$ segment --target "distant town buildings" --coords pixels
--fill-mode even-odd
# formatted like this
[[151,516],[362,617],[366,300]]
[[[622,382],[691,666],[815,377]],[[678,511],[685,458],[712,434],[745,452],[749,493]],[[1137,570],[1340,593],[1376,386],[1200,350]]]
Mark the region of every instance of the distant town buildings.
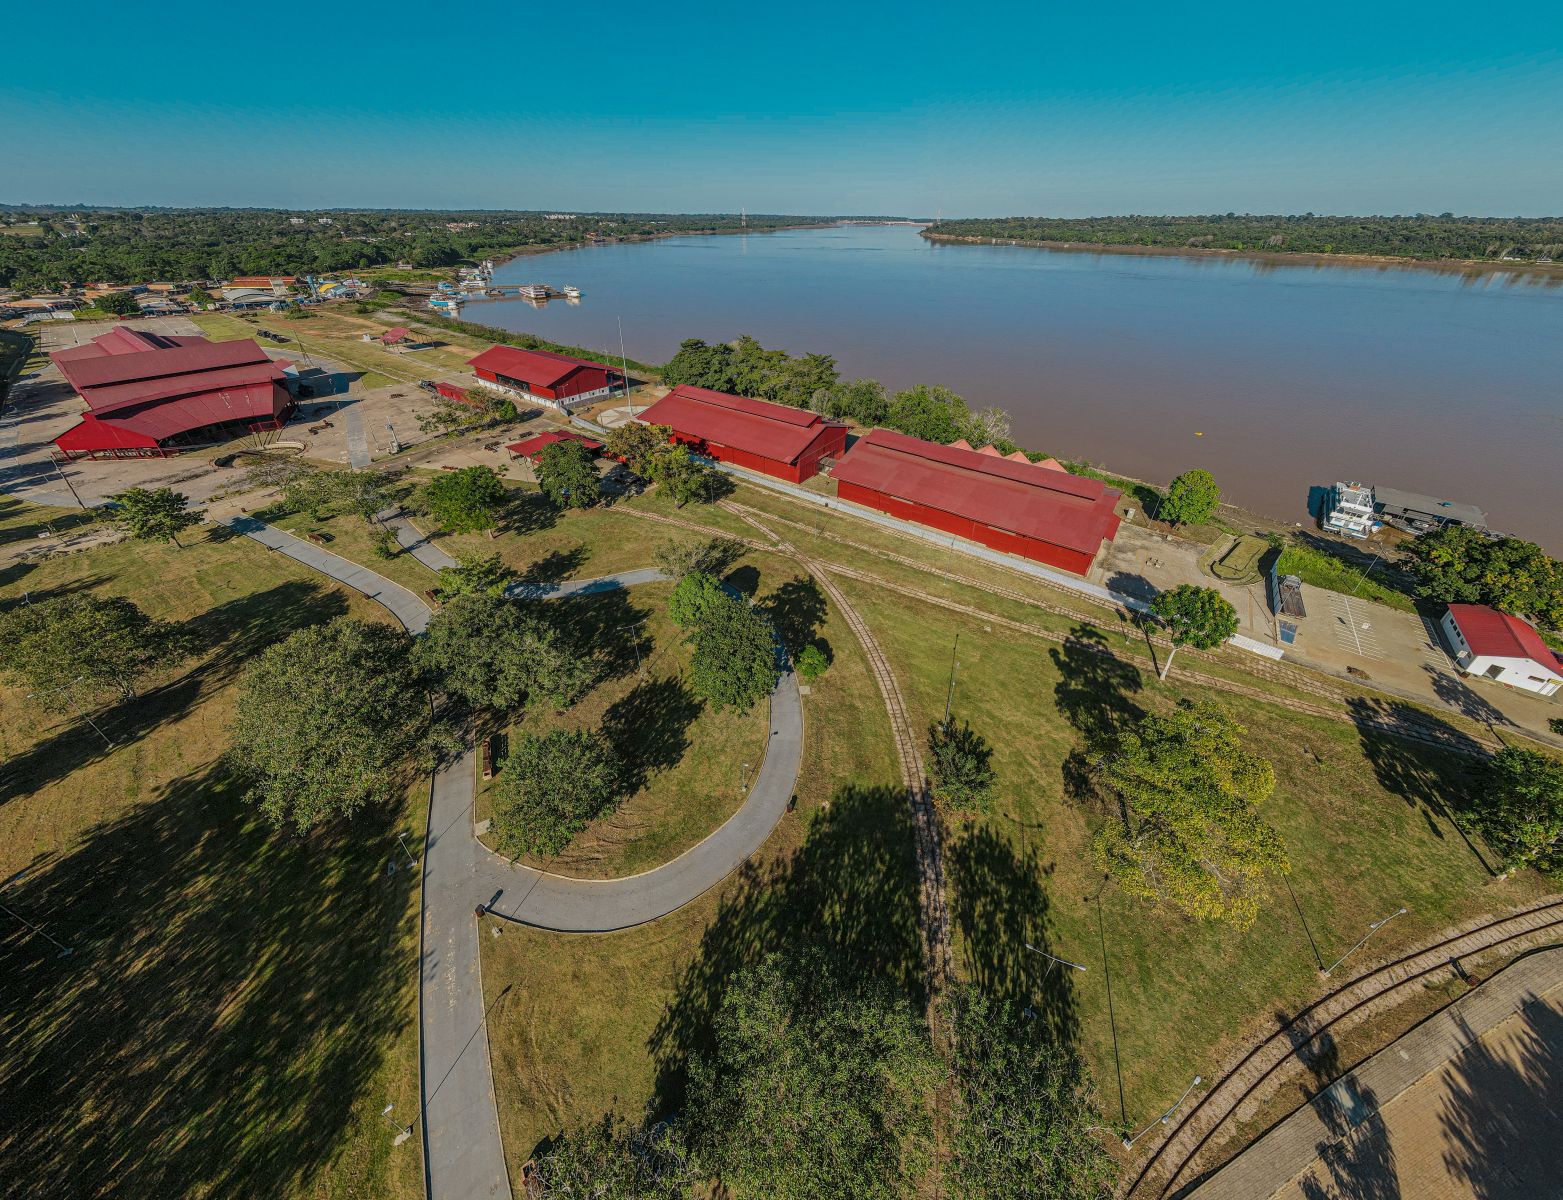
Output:
[[672,428],[672,442],[686,444],[697,452],[723,462],[798,483],[818,474],[822,461],[839,457],[844,451],[847,427],[809,411],[683,384],[639,414],[640,421]]
[[1563,685],[1563,658],[1549,648],[1536,629],[1520,618],[1484,605],[1451,604],[1440,623],[1460,668],[1464,673],[1550,697]]

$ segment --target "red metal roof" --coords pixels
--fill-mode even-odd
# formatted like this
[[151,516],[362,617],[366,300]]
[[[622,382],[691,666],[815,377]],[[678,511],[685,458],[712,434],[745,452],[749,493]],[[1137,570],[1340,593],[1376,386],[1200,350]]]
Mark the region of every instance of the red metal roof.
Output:
[[73,387],[84,395],[92,388],[250,364],[270,364],[269,358],[252,338],[226,342],[210,342],[203,338],[164,339],[173,345],[130,349],[115,340],[116,331],[94,338],[91,349],[85,346],[55,353],[52,357]]
[[1534,627],[1520,618],[1483,605],[1457,603],[1448,605],[1449,611],[1471,651],[1478,656],[1488,657],[1529,659],[1563,679],[1563,664]]
[[682,384],[638,415],[646,423],[668,426],[684,437],[733,448],[784,463],[794,463],[827,424],[819,414],[779,404]]
[[548,431],[531,436],[516,443],[510,444],[506,447],[512,454],[523,457],[531,457],[539,453],[548,445],[565,441],[573,441],[581,443],[594,453],[602,450],[604,443],[571,431]]
[[385,342],[395,341],[404,339],[409,336],[409,332],[407,328],[403,327],[392,327],[384,332],[381,336],[381,340]]
[[150,446],[184,432],[233,421],[252,421],[272,418],[277,415],[276,390],[271,382],[192,395],[130,412],[120,411],[106,414],[98,411],[84,413],[82,422],[56,438],[55,442],[62,450],[109,449],[121,446]]
[[1120,521],[1113,509],[1121,494],[1097,481],[973,451],[944,446],[877,428],[857,441],[831,473],[834,479],[879,491],[900,499],[1094,556],[1102,542],[1114,536]]
[[465,402],[467,397],[467,389],[459,385],[439,380],[436,384],[436,392],[444,398]]
[[476,370],[485,369],[532,385],[553,388],[581,368],[591,368],[618,375],[613,369],[596,362],[538,350],[524,350],[513,347],[499,345],[488,348],[467,363]]

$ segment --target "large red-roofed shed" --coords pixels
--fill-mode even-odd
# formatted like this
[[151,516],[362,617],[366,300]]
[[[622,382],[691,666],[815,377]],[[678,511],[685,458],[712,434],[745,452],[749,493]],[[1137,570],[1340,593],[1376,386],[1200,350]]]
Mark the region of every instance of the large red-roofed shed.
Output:
[[490,348],[468,361],[478,379],[496,387],[521,394],[526,398],[563,408],[605,397],[624,381],[621,373],[599,363],[550,352],[499,345]]
[[839,457],[844,451],[847,427],[806,410],[683,384],[639,414],[640,421],[671,428],[671,439],[714,459],[799,484],[818,473],[822,459]]
[[1116,535],[1120,520],[1114,508],[1121,494],[1097,481],[974,451],[945,446],[878,428],[858,440],[832,472],[840,498],[1084,576],[1106,544]]

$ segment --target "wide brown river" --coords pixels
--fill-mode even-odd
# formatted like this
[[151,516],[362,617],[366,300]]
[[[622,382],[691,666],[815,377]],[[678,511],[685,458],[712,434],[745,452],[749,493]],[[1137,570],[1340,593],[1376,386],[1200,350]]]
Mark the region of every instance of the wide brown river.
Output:
[[575,284],[584,292],[578,305],[555,300],[538,310],[520,299],[469,304],[464,318],[606,351],[619,347],[618,319],[630,358],[664,362],[686,337],[725,341],[748,332],[767,346],[832,354],[846,376],[876,376],[894,389],[918,382],[945,384],[976,406],[998,405],[1012,412],[1015,441],[1060,457],[1087,459],[1119,473],[1161,482],[1191,465],[1213,470],[1230,500],[1273,517],[1306,522],[1309,486],[1349,478],[1466,501],[1487,509],[1493,525],[1563,553],[1563,279],[1502,272],[1473,275],[1416,268],[1272,263],[1248,259],[1057,252],[1028,247],[931,244],[906,226],[859,226],[739,236],[689,237],[587,248],[516,259],[498,269],[496,283]]

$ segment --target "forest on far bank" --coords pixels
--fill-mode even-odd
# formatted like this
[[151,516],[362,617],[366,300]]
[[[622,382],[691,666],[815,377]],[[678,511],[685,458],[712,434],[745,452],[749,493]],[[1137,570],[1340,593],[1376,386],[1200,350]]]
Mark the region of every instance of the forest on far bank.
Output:
[[1227,215],[1087,217],[1083,218],[1015,217],[939,221],[925,229],[925,235],[1038,242],[1074,242],[1100,245],[1307,254],[1347,254],[1428,259],[1541,261],[1563,257],[1563,217],[1536,218],[1470,217],[1451,214],[1402,216]]

